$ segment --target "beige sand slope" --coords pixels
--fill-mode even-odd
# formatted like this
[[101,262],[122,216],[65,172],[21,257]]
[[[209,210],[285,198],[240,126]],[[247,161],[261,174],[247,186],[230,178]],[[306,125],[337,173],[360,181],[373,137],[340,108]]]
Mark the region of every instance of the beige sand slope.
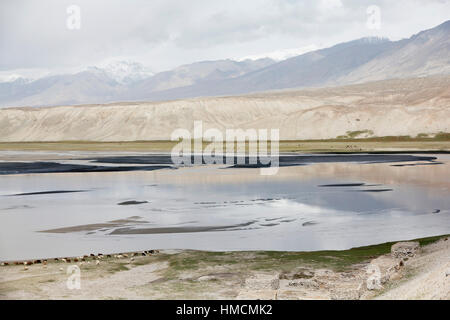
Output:
[[109,141],[168,140],[173,130],[181,127],[192,131],[194,120],[202,120],[204,129],[215,128],[222,130],[229,128],[280,129],[280,138],[284,140],[319,139],[336,138],[349,132],[369,130],[373,132],[373,136],[391,136],[406,135],[415,136],[422,133],[450,132],[450,77],[432,77],[402,80],[390,80],[343,87],[275,92],[242,96],[192,99],[163,102],[119,103],[104,105],[69,106],[38,108],[16,108],[0,109],[0,141],[62,141],[66,140]]

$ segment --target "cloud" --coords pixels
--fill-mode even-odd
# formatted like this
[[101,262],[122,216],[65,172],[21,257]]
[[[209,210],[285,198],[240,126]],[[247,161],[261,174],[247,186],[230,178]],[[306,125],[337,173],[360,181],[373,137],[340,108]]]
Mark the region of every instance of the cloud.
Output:
[[[407,37],[421,30],[430,28],[446,20],[450,11],[450,0],[319,0],[247,0],[243,1],[193,0],[189,1],[167,0],[136,0],[132,2],[115,0],[57,0],[27,1],[0,1],[0,72],[29,69],[58,71],[100,64],[104,60],[120,57],[140,62],[157,71],[196,61],[252,56],[260,56],[265,53],[283,52],[287,48],[301,48],[313,45],[319,47],[329,46],[336,43],[374,35],[396,39]],[[374,31],[366,28],[367,15],[366,10],[369,5],[380,6],[382,19],[381,29]],[[78,5],[81,11],[81,28],[76,30],[67,29],[68,5]]]
[[341,0],[320,0],[319,3],[321,10],[326,11],[335,9],[344,7],[343,6],[343,4]]

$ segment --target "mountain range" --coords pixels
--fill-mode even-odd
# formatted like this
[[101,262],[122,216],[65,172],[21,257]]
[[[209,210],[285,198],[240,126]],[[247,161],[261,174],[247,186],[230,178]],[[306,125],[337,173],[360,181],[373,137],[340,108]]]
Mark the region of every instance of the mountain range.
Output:
[[450,74],[450,20],[434,28],[423,31],[407,39],[396,41],[379,38],[365,38],[335,45],[329,48],[313,51],[278,62],[268,58],[253,60],[236,61],[230,60],[204,61],[178,67],[172,70],[153,74],[141,65],[131,62],[123,62],[103,68],[93,67],[79,73],[48,76],[32,81],[20,79],[10,82],[0,83],[0,107],[17,106],[46,106],[107,103],[117,101],[156,101],[208,96],[234,95],[284,89],[335,86],[398,78],[408,78]]

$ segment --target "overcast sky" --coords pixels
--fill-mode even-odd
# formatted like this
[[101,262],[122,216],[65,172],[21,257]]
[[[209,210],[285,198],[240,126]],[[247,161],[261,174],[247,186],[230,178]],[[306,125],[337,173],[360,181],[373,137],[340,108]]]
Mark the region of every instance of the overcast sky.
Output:
[[[10,73],[30,74],[49,71],[56,73],[79,69],[117,59],[125,59],[140,62],[157,72],[195,61],[264,56],[283,57],[283,53],[301,52],[367,36],[381,36],[396,40],[410,36],[422,30],[434,27],[450,18],[450,0],[247,0],[141,0],[129,1],[109,0],[52,0],[31,1],[1,0],[0,5],[0,73],[4,75]],[[382,12],[380,30],[366,27],[368,17],[367,8],[372,5],[378,6]],[[66,12],[69,5],[77,5],[80,9],[80,29],[68,29],[66,19],[74,17]]]

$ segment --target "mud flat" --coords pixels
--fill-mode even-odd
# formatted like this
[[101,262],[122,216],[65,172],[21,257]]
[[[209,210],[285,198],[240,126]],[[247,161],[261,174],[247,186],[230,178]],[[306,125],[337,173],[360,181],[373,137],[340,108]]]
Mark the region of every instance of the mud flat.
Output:
[[[179,250],[169,250],[165,251],[149,250],[142,252],[113,254],[109,255],[95,253],[76,258],[65,258],[10,262],[0,267],[0,299],[278,299],[450,299],[449,261],[450,253],[450,242],[447,235],[416,240],[421,248],[403,257],[395,256],[391,252],[393,242],[341,251],[295,252],[268,252],[264,251],[242,252],[214,252]],[[71,289],[67,288],[67,267],[77,265],[81,270],[81,289]],[[375,264],[380,270],[380,287],[370,286],[370,269]]]

